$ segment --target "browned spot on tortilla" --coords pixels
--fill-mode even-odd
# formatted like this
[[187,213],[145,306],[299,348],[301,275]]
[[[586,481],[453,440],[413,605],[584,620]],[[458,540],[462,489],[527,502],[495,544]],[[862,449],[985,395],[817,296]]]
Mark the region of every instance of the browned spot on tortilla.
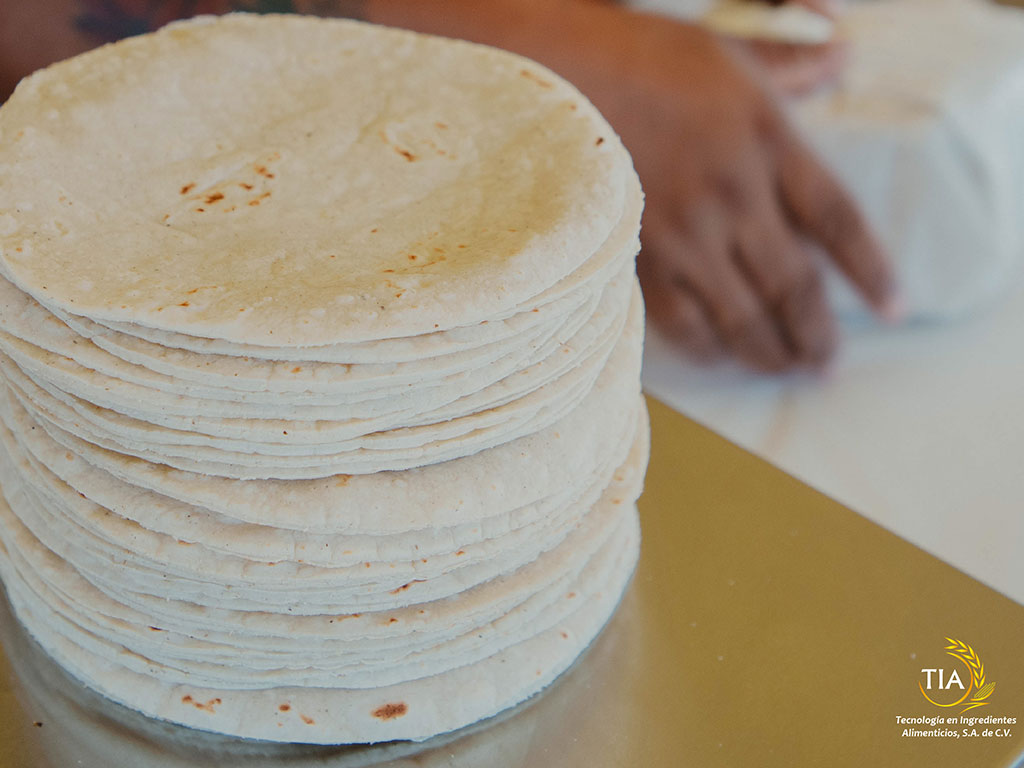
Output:
[[393,617],[392,616],[389,620],[388,624],[398,623],[398,619]]
[[213,204],[220,200],[224,199],[224,195],[219,192],[215,192],[210,194],[205,198],[205,202],[209,204]]
[[254,169],[256,173],[269,179],[273,179],[275,177],[273,173],[269,172],[266,166],[262,165],[254,165]]
[[594,145],[599,146],[605,142],[603,141],[605,141],[603,137],[599,137],[596,141]]
[[184,185],[181,188],[179,193],[183,195],[188,194],[195,186],[195,182]]
[[577,105],[574,103],[570,103],[569,105],[569,109],[572,111],[576,111],[577,109]]
[[388,274],[392,273],[396,273],[394,269],[386,269],[381,271],[384,273],[388,273]]
[[44,723],[40,721],[36,721],[32,723],[34,727],[41,728],[43,727]]
[[466,245],[464,244],[458,244],[456,248],[463,249],[469,246]]
[[413,580],[391,591],[391,594],[397,594],[406,590],[414,583],[420,583],[426,580],[416,579],[418,580]]
[[70,461],[73,460],[74,457],[72,453],[66,451],[65,458]]
[[393,147],[394,150],[399,154],[404,157],[407,161],[412,162],[416,161],[416,156],[409,151],[405,149],[398,147]]
[[295,366],[297,367],[293,368],[291,372],[294,374],[294,373],[298,373],[302,370],[301,366]]
[[286,712],[290,710],[290,705],[286,703],[279,705],[279,710],[282,712]]
[[535,308],[531,311],[534,313],[538,313],[539,312],[539,308]]
[[246,311],[246,309],[245,308],[241,308],[237,311],[242,312]]
[[215,712],[215,707],[223,702],[218,698],[214,698],[204,703],[194,700],[192,696],[187,695],[182,698],[182,703],[191,704],[198,709],[212,713]]
[[376,233],[380,230],[377,228],[373,228],[372,230],[371,228],[371,233]]
[[435,122],[435,126],[440,129],[445,131],[448,127],[445,123],[439,122]]
[[387,720],[403,716],[407,713],[408,709],[407,705],[402,701],[397,703],[389,703],[382,706],[373,711],[372,714],[375,718]]
[[199,207],[195,208],[194,210],[197,212],[205,212],[205,208]]
[[534,73],[524,68],[520,73],[522,76],[535,82],[542,87],[547,88],[552,88],[553,84]]
[[415,254],[409,254],[408,257],[409,260],[414,261],[419,257]]
[[454,554],[457,556],[461,556],[465,554],[465,551],[460,549]]
[[249,207],[250,206],[256,206],[260,205],[260,199],[253,199],[248,202]]
[[190,305],[188,301],[186,301],[181,303],[177,306],[186,307],[190,306]]
[[572,599],[576,597],[576,593],[574,592],[570,592],[567,594],[567,598]]
[[560,633],[563,639],[568,639],[569,637],[568,633],[564,631],[561,631]]
[[303,714],[300,716],[304,723],[308,725],[314,725],[316,720]]
[[619,505],[622,503],[622,499],[615,499],[611,502],[615,505]]
[[166,630],[164,630],[154,626],[150,626],[148,627],[151,631],[158,632],[162,632]]
[[338,476],[335,485],[338,487],[343,487],[347,485],[351,479],[351,475],[343,474]]
[[252,184],[245,183],[243,182],[238,184],[240,187],[246,190],[250,190],[254,189]]
[[170,218],[170,214],[165,214],[162,219],[163,222],[165,222]]

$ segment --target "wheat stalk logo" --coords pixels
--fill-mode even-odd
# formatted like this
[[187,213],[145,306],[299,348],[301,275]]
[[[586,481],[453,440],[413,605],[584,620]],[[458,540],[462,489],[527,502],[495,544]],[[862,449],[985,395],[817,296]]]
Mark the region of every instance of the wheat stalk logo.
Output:
[[964,706],[960,713],[989,704],[988,700],[995,688],[995,682],[986,682],[984,665],[980,658],[973,648],[960,640],[946,637],[948,644],[944,649],[948,655],[962,662],[968,669],[970,673],[970,683],[964,695],[957,701],[951,704],[940,704],[930,699],[919,682],[919,687],[926,699],[937,706],[945,707]]

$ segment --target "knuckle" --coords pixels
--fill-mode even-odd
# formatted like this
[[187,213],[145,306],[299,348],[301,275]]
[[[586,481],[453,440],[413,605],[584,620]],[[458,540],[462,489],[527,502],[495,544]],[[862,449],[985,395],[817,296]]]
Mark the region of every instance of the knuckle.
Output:
[[789,275],[781,293],[780,302],[788,305],[798,314],[802,315],[816,308],[821,290],[821,279],[817,270],[810,261],[805,261]]
[[864,229],[863,221],[859,212],[851,201],[836,188],[829,184],[823,186],[816,198],[819,202],[815,215],[818,221],[822,238],[826,243],[834,243],[860,236]]
[[764,314],[751,304],[731,308],[721,317],[720,326],[723,337],[731,343],[735,343],[743,341],[757,335],[757,330],[765,321]]

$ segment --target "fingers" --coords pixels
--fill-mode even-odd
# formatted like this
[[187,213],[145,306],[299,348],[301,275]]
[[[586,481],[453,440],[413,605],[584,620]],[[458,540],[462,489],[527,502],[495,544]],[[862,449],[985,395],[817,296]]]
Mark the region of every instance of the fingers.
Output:
[[777,146],[779,192],[782,202],[795,225],[812,239],[820,243],[833,261],[872,307],[885,319],[897,320],[901,311],[893,275],[887,258],[855,203],[830,173],[780,119],[773,136]]
[[[638,265],[652,317],[664,331],[697,356],[706,357],[721,345],[742,362],[757,370],[776,372],[791,367],[798,362],[784,338],[778,324],[734,260],[727,237],[710,238],[712,217],[705,215],[702,228],[690,231],[691,237],[683,238],[667,232],[653,238],[649,232]],[[720,236],[728,231],[718,227]]]
[[762,221],[761,227],[748,231],[742,239],[737,257],[742,269],[775,320],[793,358],[800,364],[816,369],[822,369],[834,353],[838,338],[838,330],[827,301],[821,277],[810,256],[787,229],[778,215]]
[[671,269],[670,254],[656,251],[655,247],[645,243],[637,262],[637,271],[643,290],[647,312],[663,334],[699,362],[708,363],[720,357],[723,351],[722,345],[712,325],[701,300],[687,288],[683,282],[674,278]]

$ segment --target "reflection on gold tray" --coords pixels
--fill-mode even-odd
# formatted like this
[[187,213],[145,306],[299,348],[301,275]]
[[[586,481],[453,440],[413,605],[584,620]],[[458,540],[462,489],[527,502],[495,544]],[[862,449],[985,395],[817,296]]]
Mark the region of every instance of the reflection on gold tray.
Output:
[[[623,767],[672,768],[923,766],[967,765],[978,768],[1008,768],[1024,751],[1024,670],[1019,653],[1024,640],[1024,608],[949,567],[652,400],[653,449],[646,493],[641,502],[645,539],[639,572],[616,617],[585,657],[544,695],[494,720],[427,743],[335,748],[270,745],[239,741],[149,720],[85,690],[50,662],[1,607],[0,626],[8,659],[17,672],[8,685],[6,670],[0,670],[0,768],[175,768],[216,767],[429,768]],[[937,708],[921,695],[922,668],[959,668],[965,682],[970,676],[962,662],[945,655],[946,636],[967,642],[983,664],[987,681],[997,683],[987,701],[967,715],[1017,718],[1017,725],[975,725],[974,731],[1008,728],[1010,736],[944,737],[903,736],[904,729],[928,730],[928,725],[899,725],[896,717],[959,715],[962,708]]]

